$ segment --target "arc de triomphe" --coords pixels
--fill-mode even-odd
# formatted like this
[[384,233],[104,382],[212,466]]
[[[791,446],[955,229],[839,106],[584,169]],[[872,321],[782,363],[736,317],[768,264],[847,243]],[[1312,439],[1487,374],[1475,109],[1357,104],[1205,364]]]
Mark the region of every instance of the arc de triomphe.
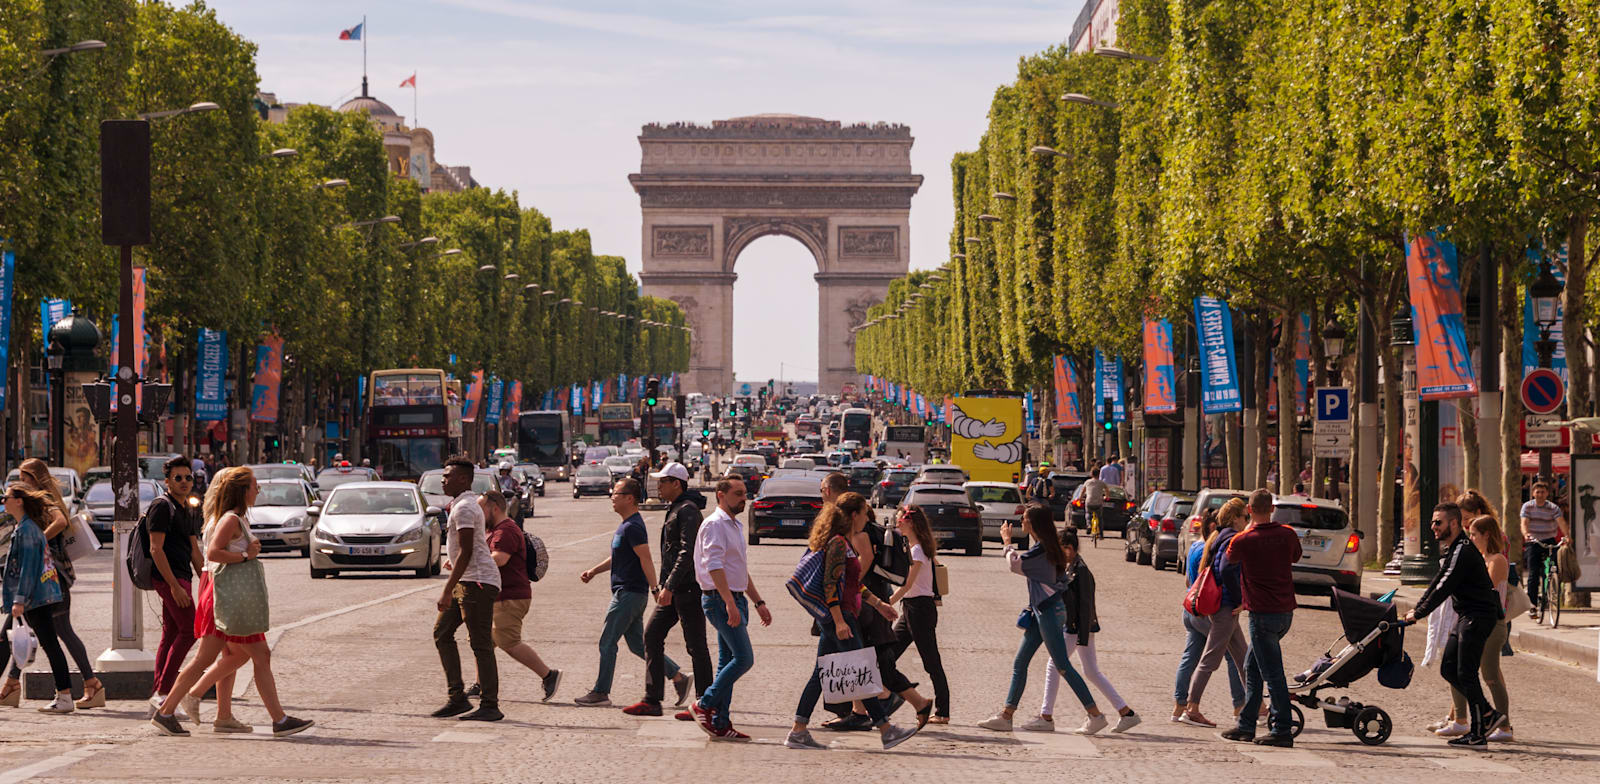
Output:
[[[641,172],[629,176],[642,206],[643,271],[640,276],[644,293],[674,300],[683,307],[693,332],[690,367],[684,389],[711,394],[732,394],[733,292],[735,260],[751,241],[770,234],[788,235],[805,245],[816,259],[819,290],[819,382],[823,393],[838,393],[843,384],[855,382],[853,327],[863,322],[868,307],[883,301],[889,282],[909,271],[909,203],[923,179],[911,171],[909,154],[913,139],[906,125],[842,125],[837,121],[790,115],[757,115],[713,122],[711,126],[683,123],[644,126],[639,137],[642,150]],[[749,303],[752,322],[765,321],[758,304]]]

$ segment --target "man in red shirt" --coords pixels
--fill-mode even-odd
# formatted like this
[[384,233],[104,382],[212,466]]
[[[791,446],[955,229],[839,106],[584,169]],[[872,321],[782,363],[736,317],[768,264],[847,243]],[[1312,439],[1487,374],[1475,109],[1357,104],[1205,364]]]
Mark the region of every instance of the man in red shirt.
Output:
[[[1224,568],[1235,564],[1240,567],[1243,606],[1232,611],[1249,610],[1250,649],[1246,669],[1246,698],[1234,729],[1221,733],[1224,739],[1267,746],[1292,747],[1290,698],[1282,664],[1281,640],[1289,631],[1296,606],[1292,568],[1302,555],[1299,537],[1291,527],[1272,521],[1273,495],[1264,488],[1251,493],[1248,503],[1251,526],[1231,539],[1224,557]],[[1270,697],[1269,736],[1258,740],[1255,731],[1262,700],[1263,684]]]
[[490,490],[481,497],[486,519],[491,522],[486,537],[492,558],[499,569],[502,587],[494,606],[492,636],[495,645],[516,660],[536,673],[542,680],[543,700],[548,702],[555,693],[561,678],[561,671],[547,667],[533,647],[521,639],[522,622],[531,605],[531,582],[526,569],[526,540],[521,527],[506,514],[508,499],[499,490]]

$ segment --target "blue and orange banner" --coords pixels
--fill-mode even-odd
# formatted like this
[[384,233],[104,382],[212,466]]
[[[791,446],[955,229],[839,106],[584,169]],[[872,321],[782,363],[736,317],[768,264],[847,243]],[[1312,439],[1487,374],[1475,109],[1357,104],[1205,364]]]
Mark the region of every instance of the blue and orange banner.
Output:
[[1201,405],[1205,414],[1242,411],[1242,395],[1235,357],[1230,307],[1226,302],[1216,297],[1196,297],[1194,307],[1201,363],[1202,379]]
[[[279,415],[279,397],[282,375],[283,339],[276,335],[268,335],[263,338],[257,349],[250,418],[254,422],[276,422]],[[135,319],[137,324],[143,319]]]
[[1058,427],[1082,427],[1082,417],[1079,396],[1077,374],[1074,365],[1070,359],[1062,355],[1056,355],[1054,361],[1055,420]]
[[[1539,362],[1536,346],[1539,334],[1532,294],[1524,296],[1522,359],[1524,376],[1538,366]],[[1555,347],[1550,366],[1564,381],[1569,381],[1564,336],[1564,301],[1558,298],[1554,321],[1549,336]],[[1564,245],[1556,251],[1550,265],[1554,277],[1564,285],[1568,249]],[[1539,269],[1542,259],[1542,252],[1537,248],[1531,248],[1526,252],[1533,269]]]
[[511,384],[505,403],[506,412],[505,416],[508,421],[512,422],[516,422],[520,415],[520,410],[522,395],[522,381],[516,381]]
[[1143,321],[1144,409],[1146,414],[1165,414],[1176,413],[1178,409],[1175,382],[1175,367],[1172,324],[1165,320],[1147,320]]
[[464,396],[462,416],[462,422],[476,422],[484,393],[484,375],[482,370],[474,370],[471,376]]
[[[1105,356],[1098,348],[1095,354],[1097,372],[1096,419],[1101,422],[1111,421],[1120,423],[1126,420],[1126,409],[1123,386],[1124,368],[1121,356],[1112,359]],[[1108,420],[1105,403],[1106,398],[1110,398],[1112,405]]]
[[228,364],[228,350],[226,332],[202,328],[198,335],[196,383],[195,388],[195,420],[200,421],[224,421],[227,417],[225,375]]
[[1433,401],[1476,396],[1477,382],[1466,337],[1457,253],[1454,245],[1430,234],[1408,237],[1406,265],[1416,345],[1418,391],[1420,400]]
[[487,402],[484,408],[484,420],[486,424],[498,424],[502,415],[504,387],[503,383],[500,379],[491,377],[486,386],[488,393]]

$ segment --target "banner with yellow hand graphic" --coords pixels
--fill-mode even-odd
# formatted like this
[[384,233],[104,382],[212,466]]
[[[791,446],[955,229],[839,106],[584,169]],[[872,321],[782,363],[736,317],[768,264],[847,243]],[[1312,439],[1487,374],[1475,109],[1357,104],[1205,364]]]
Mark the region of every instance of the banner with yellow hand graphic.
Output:
[[972,481],[1008,482],[1021,475],[1026,455],[1023,400],[1019,397],[999,397],[991,398],[961,397],[952,401],[952,462],[969,472]]

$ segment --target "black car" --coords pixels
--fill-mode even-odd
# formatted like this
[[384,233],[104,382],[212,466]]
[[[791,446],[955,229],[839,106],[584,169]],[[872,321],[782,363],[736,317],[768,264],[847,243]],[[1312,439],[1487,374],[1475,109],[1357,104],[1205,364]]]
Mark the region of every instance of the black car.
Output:
[[900,506],[919,507],[927,517],[940,549],[963,549],[966,555],[982,555],[982,522],[980,510],[970,501],[964,488],[959,485],[914,485],[909,489]]
[[882,478],[873,490],[870,499],[875,506],[882,507],[892,507],[900,504],[917,473],[915,468],[902,469],[893,468],[884,472]]
[[760,494],[750,502],[747,524],[749,545],[759,544],[761,536],[782,538],[803,539],[809,536],[810,524],[822,507],[820,483],[809,478],[774,478],[762,484]]
[[735,463],[728,467],[727,473],[743,477],[745,481],[747,494],[752,497],[756,496],[761,490],[763,482],[767,477],[768,468],[764,465],[752,463]]
[[1159,570],[1179,559],[1177,542],[1180,525],[1187,519],[1195,500],[1194,493],[1171,491],[1157,491],[1146,501],[1125,531],[1125,560],[1150,565]]
[[[1120,534],[1125,530],[1129,520],[1134,514],[1137,504],[1129,498],[1126,491],[1120,487],[1108,487],[1104,496],[1101,509],[1101,528],[1103,535],[1115,532]],[[1080,484],[1069,503],[1069,524],[1085,534],[1090,530],[1088,522],[1087,509],[1084,502],[1085,488]]]
[[1050,506],[1055,520],[1066,521],[1066,511],[1070,501],[1077,489],[1091,476],[1087,473],[1075,472],[1056,472],[1050,476],[1053,493],[1050,498]]
[[876,487],[882,471],[872,462],[855,462],[841,469],[841,472],[846,474],[848,481],[848,491],[858,493],[864,496],[870,496]]

